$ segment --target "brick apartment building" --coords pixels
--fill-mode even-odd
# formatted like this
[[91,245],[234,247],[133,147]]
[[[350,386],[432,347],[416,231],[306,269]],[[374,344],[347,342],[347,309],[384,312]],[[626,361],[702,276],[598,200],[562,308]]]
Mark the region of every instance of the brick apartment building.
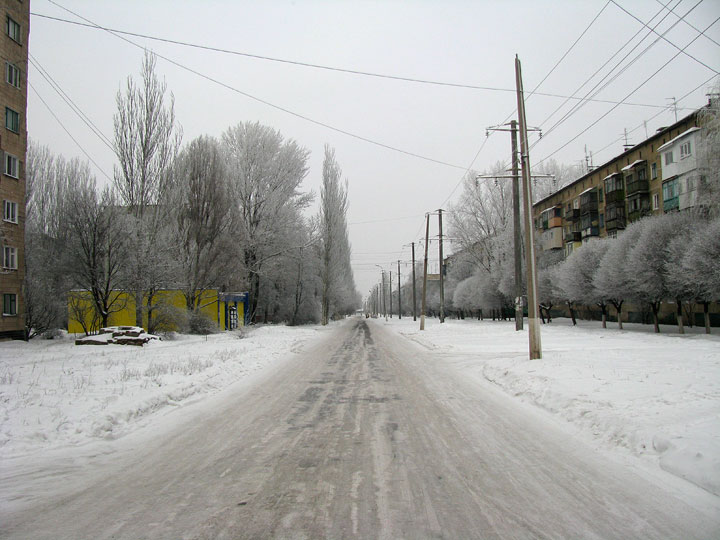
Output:
[[24,168],[27,148],[26,114],[27,108],[27,77],[30,0],[2,0],[3,33],[0,39],[0,48],[4,78],[0,87],[0,106],[4,111],[5,126],[0,132],[0,152],[3,162],[0,178],[0,199],[2,203],[2,219],[0,223],[0,294],[2,298],[2,313],[0,317],[0,339],[24,337],[24,307],[22,289],[24,274],[25,173]]
[[539,234],[539,250],[563,250],[566,256],[592,237],[615,236],[629,224],[645,216],[693,206],[697,201],[696,191],[699,183],[699,173],[696,159],[699,111],[695,111],[591,171],[565,187],[535,204],[533,210],[535,229]]

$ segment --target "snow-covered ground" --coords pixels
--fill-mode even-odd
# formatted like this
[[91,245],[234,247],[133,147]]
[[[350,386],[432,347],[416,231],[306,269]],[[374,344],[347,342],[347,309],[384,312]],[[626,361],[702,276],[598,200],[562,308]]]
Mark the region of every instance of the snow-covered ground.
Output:
[[445,324],[429,318],[424,332],[419,332],[419,322],[395,318],[381,323],[434,352],[441,361],[481,381],[489,381],[520,400],[531,403],[569,422],[573,430],[602,447],[626,452],[657,463],[664,470],[688,480],[720,496],[720,336],[700,333],[703,329],[689,329],[685,336],[678,335],[676,327],[663,327],[661,335],[652,333],[652,326],[626,324],[622,332],[611,322],[606,330],[594,322],[581,322],[574,328],[566,318],[541,327],[543,359],[528,361],[527,320],[524,332],[515,332],[514,322],[447,320]]
[[0,343],[0,459],[31,457],[53,449],[79,446],[94,440],[115,439],[148,424],[168,411],[217,393],[230,385],[259,373],[324,331],[319,327],[264,326],[241,333],[224,333],[207,336],[179,336],[173,341],[151,342],[142,347],[117,345],[99,346],[75,346],[72,336],[54,340],[33,339],[29,342],[15,341]]

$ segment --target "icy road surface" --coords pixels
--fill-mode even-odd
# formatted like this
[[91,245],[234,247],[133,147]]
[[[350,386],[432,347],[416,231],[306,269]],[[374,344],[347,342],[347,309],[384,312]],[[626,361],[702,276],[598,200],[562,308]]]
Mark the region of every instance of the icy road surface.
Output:
[[252,385],[199,405],[196,414],[140,443],[129,436],[122,452],[88,458],[86,467],[60,465],[33,474],[38,485],[51,476],[67,479],[65,492],[37,496],[33,503],[1,510],[0,537],[28,539],[180,538],[505,538],[719,538],[720,520],[716,498],[677,479],[648,475],[592,451],[544,417],[488,386],[482,387],[434,362],[430,353],[372,321],[353,318]]

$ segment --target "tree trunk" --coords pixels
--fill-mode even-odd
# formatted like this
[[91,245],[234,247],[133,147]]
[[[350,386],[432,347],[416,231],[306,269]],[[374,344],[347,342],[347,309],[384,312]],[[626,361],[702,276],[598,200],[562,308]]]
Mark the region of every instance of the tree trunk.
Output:
[[572,302],[568,301],[567,303],[569,310],[573,326],[577,326],[577,322],[574,308]]
[[659,313],[660,302],[651,302],[650,305],[652,311],[654,328],[655,333],[660,333],[658,313]]
[[[135,325],[139,327],[143,327],[143,291],[135,291]],[[107,324],[104,321],[103,325]]]
[[599,306],[601,310],[602,324],[602,328],[606,329],[607,327],[607,308],[606,304],[602,303],[599,303],[598,306]]
[[678,328],[679,334],[685,334],[684,326],[682,308],[682,302],[680,299],[676,299],[676,317]]
[[704,321],[705,325],[705,333],[707,334],[711,334],[710,320],[709,309],[709,302],[704,301],[703,304]]

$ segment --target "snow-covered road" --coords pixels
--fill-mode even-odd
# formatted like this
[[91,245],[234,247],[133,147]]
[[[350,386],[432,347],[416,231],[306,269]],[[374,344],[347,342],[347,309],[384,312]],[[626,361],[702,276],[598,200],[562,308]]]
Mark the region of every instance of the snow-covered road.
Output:
[[2,511],[0,535],[4,538],[393,538],[709,538],[720,536],[720,511],[716,497],[671,475],[653,475],[590,449],[540,413],[434,358],[427,349],[387,330],[379,322],[353,318],[325,334],[302,353],[279,360],[276,367],[247,385],[210,398],[150,438],[133,433],[115,443],[112,453],[34,473],[39,486],[48,474],[68,479],[63,493],[39,495],[32,503]]

